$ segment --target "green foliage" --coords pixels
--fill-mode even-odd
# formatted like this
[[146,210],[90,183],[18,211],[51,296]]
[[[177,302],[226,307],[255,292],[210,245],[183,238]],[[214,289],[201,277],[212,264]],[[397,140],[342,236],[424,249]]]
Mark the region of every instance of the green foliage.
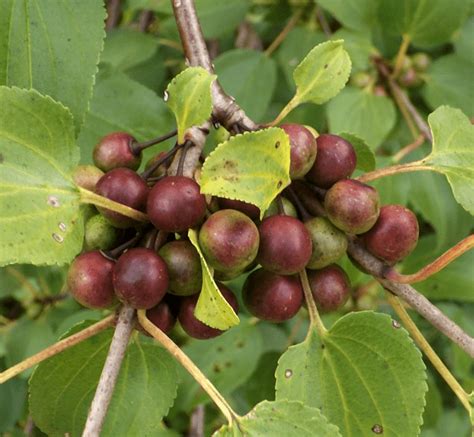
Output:
[[366,143],[365,141],[360,138],[356,135],[350,133],[346,133],[338,133],[338,135],[350,142],[353,146],[357,157],[357,164],[356,168],[361,170],[367,172],[371,171],[375,169],[375,156],[373,152]]
[[0,3],[0,85],[15,86],[22,88],[33,88],[45,95],[49,95],[69,108],[74,117],[74,122],[77,133],[84,119],[92,93],[93,84],[104,36],[103,24],[105,17],[105,11],[102,3],[94,0],[86,0],[76,3],[66,2],[22,0],[23,1],[5,0]]
[[188,232],[188,238],[197,250],[200,256],[202,272],[202,286],[198,301],[195,310],[195,316],[206,325],[223,330],[239,324],[239,319],[230,305],[222,295],[213,278],[213,273],[205,260],[198,243],[197,232],[191,228]]
[[216,76],[210,74],[204,69],[200,67],[189,67],[173,79],[167,88],[166,92],[168,105],[175,115],[178,132],[178,143],[182,144],[185,140],[185,130],[193,126],[199,125],[206,121],[211,114],[212,109],[211,92],[210,87]]
[[328,422],[318,409],[309,407],[299,402],[283,400],[272,402],[265,401],[259,404],[250,412],[245,416],[236,420],[232,425],[225,426],[213,435],[219,437],[230,437],[247,436],[263,437],[271,435],[275,436],[279,435],[287,437],[336,437],[341,435],[336,427]]
[[300,401],[311,407],[321,408],[327,418],[339,427],[343,435],[368,435],[374,426],[382,426],[384,435],[390,436],[403,435],[417,435],[421,422],[421,417],[425,404],[424,395],[427,390],[425,368],[420,354],[404,329],[397,325],[386,315],[369,312],[350,313],[339,319],[322,338],[313,330],[303,343],[290,348],[281,357],[276,373],[276,391],[277,400],[287,399]]
[[466,116],[459,110],[443,106],[432,113],[428,118],[433,137],[433,148],[431,154],[423,160],[423,163],[433,167],[434,170],[444,174],[447,178],[453,190],[454,197],[469,212],[474,215],[474,151],[472,147],[474,140],[474,127]]
[[377,7],[379,3],[378,0],[319,0],[318,2],[322,7],[326,9],[345,26],[351,29],[362,30],[366,31],[371,28],[377,18]]
[[[262,130],[236,135],[218,146],[207,158],[203,167],[200,183],[201,187],[201,192],[221,197],[241,200],[255,205],[261,210],[261,218],[271,202],[289,183],[290,148],[288,136],[280,128],[270,128]],[[253,153],[247,153],[251,149]]]
[[63,264],[69,262],[81,250],[83,234],[82,217],[78,193],[71,179],[70,173],[78,160],[78,150],[74,140],[74,128],[71,113],[60,104],[47,97],[41,96],[36,90],[28,91],[15,88],[0,87],[0,124],[2,128],[0,135],[1,170],[0,175],[0,234],[3,248],[0,252],[0,265],[15,263],[48,264]]
[[[98,334],[39,365],[30,381],[30,409],[35,422],[47,435],[56,436],[68,433],[74,436],[81,435],[87,414],[102,368],[112,336],[112,331],[108,330]],[[128,348],[118,379],[103,430],[104,435],[152,434],[160,429],[162,417],[166,414],[176,395],[177,379],[177,368],[174,359],[166,352],[156,345],[139,341],[138,337]],[[83,323],[70,330],[67,335],[73,334],[88,324]]]

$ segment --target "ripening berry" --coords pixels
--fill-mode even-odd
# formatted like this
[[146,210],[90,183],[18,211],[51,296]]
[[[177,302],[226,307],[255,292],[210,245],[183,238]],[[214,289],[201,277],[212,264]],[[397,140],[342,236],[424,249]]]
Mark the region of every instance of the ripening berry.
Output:
[[75,168],[72,175],[75,184],[80,187],[90,191],[94,192],[97,183],[104,174],[104,172],[98,168],[92,165],[80,165]]
[[176,321],[176,317],[170,304],[166,298],[153,308],[146,310],[146,317],[157,327],[166,334],[167,334],[172,330],[175,325]]
[[139,167],[142,159],[141,153],[137,155],[132,152],[132,145],[135,141],[134,137],[125,132],[114,132],[102,138],[95,147],[93,153],[93,159],[96,166],[107,172],[113,169],[125,167],[136,171]]
[[84,246],[86,250],[108,250],[113,248],[117,241],[120,232],[108,222],[106,218],[99,214],[96,214],[87,220],[85,227],[84,238]]

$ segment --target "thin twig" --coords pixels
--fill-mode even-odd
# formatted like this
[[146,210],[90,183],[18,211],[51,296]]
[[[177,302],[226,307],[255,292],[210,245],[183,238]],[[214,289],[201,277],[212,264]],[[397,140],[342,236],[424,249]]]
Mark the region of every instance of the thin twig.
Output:
[[153,19],[153,12],[149,10],[144,10],[140,13],[138,27],[141,32],[146,32]]
[[392,76],[393,78],[397,78],[401,71],[406,55],[409,46],[411,41],[409,35],[405,34],[402,37],[402,42],[399,48],[396,58],[394,72],[393,70]]
[[436,171],[436,168],[426,165],[421,161],[417,161],[404,164],[401,164],[380,168],[362,175],[357,178],[360,182],[366,183],[380,178],[397,174],[412,172],[417,171]]
[[331,38],[332,32],[328,22],[324,12],[320,6],[316,6],[316,14],[317,20],[326,36]]
[[380,284],[386,289],[399,297],[406,302],[416,311],[437,329],[458,345],[467,353],[474,358],[474,338],[470,337],[464,330],[451,320],[426,298],[418,292],[411,285],[397,283],[383,278],[387,267],[384,263],[370,254],[354,239],[349,239],[348,252],[354,260],[358,262],[368,273],[375,277]]
[[190,420],[190,428],[188,433],[188,437],[204,437],[205,412],[205,408],[203,404],[199,404],[195,409],[192,414]]
[[135,309],[124,305],[119,314],[117,323],[107,356],[96,390],[88,415],[82,436],[85,437],[99,437],[103,426],[122,363],[134,325]]
[[45,349],[0,373],[0,384],[5,382],[26,370],[59,353],[93,336],[114,324],[115,315],[111,315],[79,332],[61,340]]
[[472,410],[469,401],[469,397],[462,387],[430,345],[411,318],[397,297],[387,291],[387,299],[390,304],[399,317],[405,327],[413,339],[448,385],[458,398],[470,414],[472,414]]
[[297,23],[302,13],[302,9],[298,9],[292,16],[282,30],[267,48],[264,53],[268,57],[270,57],[272,53],[276,50],[285,39],[290,31],[292,30]]
[[424,142],[425,140],[425,136],[420,134],[415,140],[398,151],[392,158],[393,162],[399,162],[409,154],[420,147]]
[[106,30],[108,31],[116,27],[119,21],[121,10],[120,12],[121,6],[121,0],[109,0],[107,7],[107,11]]

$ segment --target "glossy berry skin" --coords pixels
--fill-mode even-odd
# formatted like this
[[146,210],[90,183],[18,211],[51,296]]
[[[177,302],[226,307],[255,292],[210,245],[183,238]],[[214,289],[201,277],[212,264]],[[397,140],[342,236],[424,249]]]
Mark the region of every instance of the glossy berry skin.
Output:
[[394,264],[407,256],[415,247],[417,243],[419,234],[419,228],[416,216],[412,211],[400,205],[386,205],[381,208],[379,216],[374,226],[366,233],[362,235],[363,242],[370,253],[390,264]]
[[312,242],[312,254],[306,268],[315,269],[320,269],[333,263],[342,257],[346,252],[348,244],[347,239],[345,234],[334,226],[330,221],[323,217],[314,217],[304,223],[311,236]]
[[[96,185],[96,193],[102,196],[142,212],[145,208],[149,191],[148,187],[144,180],[134,171],[127,168],[119,168],[110,171],[103,176]],[[125,228],[133,226],[137,223],[132,219],[116,212],[107,209],[103,207],[97,207],[100,213],[114,226],[118,228]]]
[[374,188],[355,180],[347,179],[338,182],[330,188],[326,194],[324,204],[329,219],[335,226],[344,231],[351,234],[360,234],[368,231],[375,223],[379,215],[380,209],[380,202],[378,192]]
[[232,209],[241,212],[249,217],[253,220],[257,220],[260,216],[260,212],[259,208],[252,204],[243,201],[223,198],[218,198],[218,204],[221,209]]
[[101,309],[108,308],[116,303],[116,299],[112,282],[112,274],[115,264],[114,262],[106,258],[98,251],[90,251],[82,254],[75,258],[69,269],[67,277],[67,286],[74,299],[84,306],[93,309]]
[[324,313],[338,310],[345,304],[349,297],[351,288],[349,278],[343,269],[336,264],[332,264],[320,270],[316,270],[308,271],[308,278],[314,299],[319,310]]
[[303,269],[309,261],[312,251],[312,246],[310,234],[302,222],[293,217],[280,215],[276,215],[264,219],[259,227],[260,237],[260,245],[257,257],[257,260],[266,270],[283,275],[295,274]]
[[186,230],[199,224],[205,215],[206,209],[206,203],[205,198],[200,192],[199,185],[192,179],[181,176],[168,176],[158,181],[152,189],[149,195],[147,205],[147,212],[150,220],[154,225],[158,229],[169,232],[181,232]]
[[97,183],[104,174],[104,172],[98,168],[92,165],[80,165],[75,168],[73,175],[73,179],[75,184],[80,187],[88,190],[94,192]]
[[306,179],[322,188],[328,188],[338,181],[349,177],[355,169],[356,165],[356,155],[352,144],[339,136],[330,134],[323,134],[316,138],[318,153],[314,164],[307,174]]
[[[178,317],[179,322],[186,333],[190,336],[197,339],[209,339],[221,335],[224,331],[211,327],[198,320],[194,314],[199,295],[194,295],[192,296],[184,297],[181,301]],[[222,284],[218,284],[219,289],[226,300],[229,303],[236,313],[238,312],[238,302],[231,290]]]
[[136,309],[149,309],[155,306],[162,300],[166,293],[169,281],[168,273],[166,265],[162,258],[151,249],[143,248],[133,248],[122,254],[117,262],[113,272],[113,284],[116,294],[120,301]]
[[93,153],[93,159],[96,166],[106,172],[116,168],[126,167],[136,171],[139,167],[142,159],[141,154],[135,155],[132,151],[131,146],[135,141],[134,137],[125,132],[114,132],[102,138],[95,147]]
[[169,276],[169,292],[176,295],[182,296],[186,296],[198,293],[201,289],[202,283],[202,275],[200,258],[198,252],[190,242],[185,240],[180,240],[167,243],[159,250],[159,254],[163,259],[167,265]]
[[313,165],[315,161],[317,153],[317,146],[316,141],[312,133],[302,125],[296,124],[284,124],[279,127],[284,130],[288,136],[290,141],[290,175],[291,179],[298,179],[303,178]]
[[157,327],[166,334],[167,334],[172,330],[175,325],[176,321],[176,317],[169,303],[168,303],[166,299],[154,307],[146,311],[146,317]]
[[210,265],[217,270],[223,272],[232,272],[245,269],[255,258],[257,254],[259,246],[259,232],[253,221],[247,216],[239,211],[227,209],[218,211],[210,216],[202,226],[199,233],[199,243],[204,256]]
[[247,278],[243,287],[243,298],[245,306],[251,314],[263,320],[274,322],[281,322],[291,319],[298,312],[302,305],[303,301],[303,291],[299,280],[297,276],[284,276],[269,272],[263,269],[258,269],[251,273]]

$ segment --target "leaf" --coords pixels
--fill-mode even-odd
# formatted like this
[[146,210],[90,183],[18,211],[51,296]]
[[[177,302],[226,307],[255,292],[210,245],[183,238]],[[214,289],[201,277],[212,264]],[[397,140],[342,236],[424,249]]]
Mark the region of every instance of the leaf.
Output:
[[217,76],[208,73],[204,68],[198,67],[189,67],[174,78],[168,86],[166,92],[168,97],[167,104],[174,114],[176,119],[178,132],[178,143],[182,144],[185,140],[185,130],[193,126],[200,125],[210,117],[212,110],[211,89],[211,85]]
[[404,34],[408,35],[412,42],[417,46],[426,47],[437,45],[448,41],[453,33],[461,24],[466,16],[469,3],[470,0],[387,0],[380,2],[379,12],[381,25],[390,33],[399,35]]
[[[231,393],[238,387],[244,385],[255,369],[263,349],[263,337],[253,324],[249,323],[249,319],[245,319],[237,326],[218,337],[206,341],[192,340],[184,346],[183,350],[224,396]],[[184,411],[190,411],[198,404],[208,403],[210,399],[188,373],[183,370],[176,403]]]
[[225,425],[212,436],[219,437],[234,437],[241,436],[264,437],[270,436],[299,437],[334,437],[341,436],[337,427],[329,423],[319,410],[295,401],[280,400],[271,402],[264,401],[256,405],[255,408],[246,415],[238,419],[230,425]]
[[338,135],[350,142],[354,148],[357,157],[357,161],[356,168],[363,171],[367,172],[371,171],[375,169],[375,155],[369,147],[365,142],[365,141],[356,135],[349,133],[338,133]]
[[[30,412],[37,426],[48,435],[59,436],[67,433],[72,436],[81,435],[87,415],[109,347],[113,330],[109,329],[39,364],[30,381]],[[153,343],[141,343],[139,340],[129,344],[119,375],[102,431],[102,435],[154,435],[161,427],[161,420],[171,406],[176,395],[177,379],[177,366],[174,360],[165,350]],[[68,335],[86,327],[88,323],[82,323],[71,330]]]
[[339,93],[346,83],[349,78],[351,67],[351,62],[348,54],[344,49],[342,40],[330,41],[320,44],[313,48],[303,60],[295,69],[293,75],[297,88],[295,98],[298,103],[309,102],[320,104],[324,103],[332,98]]
[[0,252],[0,265],[16,263],[47,264],[66,264],[82,249],[83,235],[82,215],[80,209],[79,194],[71,178],[70,174],[78,159],[78,150],[74,141],[74,129],[71,113],[60,104],[32,90],[28,91],[15,88],[0,87],[0,238],[2,245]]
[[473,59],[472,55],[474,52],[474,18],[472,15],[465,23],[455,41],[455,51],[457,55],[467,61],[472,63]]
[[430,126],[433,138],[433,146],[431,154],[421,162],[425,165],[431,166],[433,170],[444,174],[451,186],[455,198],[467,211],[474,215],[474,150],[472,146],[474,142],[474,127],[468,118],[459,110],[446,106],[442,106],[428,116],[428,122]]
[[388,97],[372,95],[369,91],[359,89],[352,87],[347,87],[334,99],[327,105],[327,113],[330,130],[334,132],[349,132],[358,136],[366,142],[373,151],[382,143],[396,123],[396,112],[394,104]]
[[158,46],[157,38],[153,37],[152,35],[137,31],[126,29],[112,29],[107,35],[103,51],[100,60],[110,65],[114,68],[123,71],[138,65],[153,57],[157,50]]
[[452,54],[436,59],[430,67],[426,75],[426,83],[422,90],[424,98],[430,107],[434,110],[439,106],[445,104],[459,108],[470,117],[474,116],[474,88],[472,85],[472,77],[474,77],[474,62],[466,60],[455,54]]
[[340,429],[342,435],[372,435],[377,428],[382,430],[384,436],[411,436],[418,435],[425,403],[424,396],[427,389],[425,369],[420,352],[415,346],[405,330],[394,324],[389,316],[368,311],[348,314],[337,320],[324,337],[320,338],[315,331],[311,331],[303,343],[290,347],[281,357],[276,374],[276,400],[288,399],[300,401],[311,407],[317,407],[322,410],[330,422],[336,424]]
[[261,218],[272,201],[290,182],[289,174],[290,156],[289,138],[282,129],[276,128],[266,129],[234,136],[220,145],[208,156],[203,165],[200,183],[202,193],[227,198],[241,200],[255,205],[261,210]]
[[225,52],[214,60],[215,70],[223,87],[239,104],[251,118],[260,121],[265,114],[270,103],[277,81],[277,73],[276,64],[274,60],[266,56],[262,52],[246,49],[233,49]]
[[12,431],[15,427],[16,423],[20,420],[24,411],[27,397],[27,381],[17,378],[16,379],[12,379],[0,385],[0,410],[2,413],[0,416],[0,432],[5,435],[12,435],[6,431]]
[[362,30],[366,31],[371,28],[377,18],[378,6],[379,0],[318,0],[318,4],[328,11],[341,23],[346,27],[357,30]]
[[205,259],[199,246],[197,232],[191,228],[188,232],[188,237],[191,242],[198,252],[201,260],[202,278],[202,286],[198,301],[195,310],[195,315],[199,320],[207,325],[218,329],[225,330],[231,327],[239,324],[240,320],[230,305],[222,295],[214,280],[212,272]]
[[371,65],[371,58],[379,54],[378,50],[373,45],[370,34],[366,33],[367,29],[364,31],[356,31],[345,28],[341,28],[331,35],[331,39],[337,40],[344,39],[344,46],[350,57],[352,64],[352,70],[368,70]]
[[49,95],[69,108],[73,115],[76,133],[82,124],[92,95],[92,89],[105,34],[104,30],[105,10],[103,3],[95,0],[82,0],[78,2],[60,1],[6,0],[0,2],[0,85],[15,86],[22,88],[33,88],[45,95]]
[[[163,134],[174,129],[174,117],[162,99],[153,92],[128,77],[123,73],[110,68],[101,69],[95,88],[91,106],[77,142],[81,148],[81,163],[92,163],[92,152],[94,147],[100,139],[107,134],[114,131],[127,131],[139,141],[145,141]],[[146,149],[143,161],[156,152],[156,148]]]

